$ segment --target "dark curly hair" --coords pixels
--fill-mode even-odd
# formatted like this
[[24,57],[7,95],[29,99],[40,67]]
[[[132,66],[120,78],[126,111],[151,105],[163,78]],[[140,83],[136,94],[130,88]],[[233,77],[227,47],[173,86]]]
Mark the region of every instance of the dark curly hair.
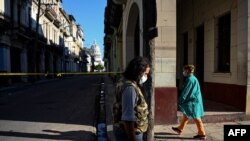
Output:
[[195,69],[195,66],[191,64],[187,65],[186,65],[182,68],[185,70],[189,71],[190,73],[194,73]]
[[138,83],[143,74],[143,72],[145,72],[147,67],[151,67],[150,63],[148,59],[144,57],[137,57],[135,58],[129,62],[129,63],[124,73],[123,74],[124,78],[131,81],[136,81]]

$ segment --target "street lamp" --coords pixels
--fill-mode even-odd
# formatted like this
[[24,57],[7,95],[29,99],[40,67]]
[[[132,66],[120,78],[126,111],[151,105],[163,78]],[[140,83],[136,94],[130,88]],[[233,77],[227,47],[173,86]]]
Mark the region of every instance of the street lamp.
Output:
[[34,45],[33,58],[32,62],[33,66],[32,65],[33,69],[33,73],[35,74],[34,76],[34,80],[36,80],[37,66],[36,62],[37,58],[37,49],[38,45],[39,29],[39,21],[41,16],[40,13],[41,9],[41,5],[45,5],[46,7],[49,6],[54,5],[56,4],[41,3],[41,0],[38,0],[38,9],[36,18],[36,22],[35,35],[35,42],[34,40],[35,44]]
[[[34,71],[33,69],[34,72],[32,73],[36,73],[37,72],[36,65],[36,58],[37,58],[36,54],[38,43],[38,38],[39,34],[38,31],[39,33],[38,29],[39,31],[39,26],[40,12],[41,4],[41,0],[38,0],[38,10],[36,19],[36,23],[35,36],[35,41],[34,50],[33,54],[34,52],[33,57],[33,67]],[[34,79],[36,79],[36,75],[33,76],[35,76]]]

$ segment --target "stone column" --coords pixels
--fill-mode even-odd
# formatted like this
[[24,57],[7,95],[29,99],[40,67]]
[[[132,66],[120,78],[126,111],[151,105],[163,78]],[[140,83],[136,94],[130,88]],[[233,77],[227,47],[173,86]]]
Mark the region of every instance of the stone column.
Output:
[[[249,119],[250,117],[250,66],[249,68],[250,64],[250,50],[249,52],[250,48],[250,27],[249,22],[250,24],[250,19],[248,18],[250,15],[250,3],[247,1],[243,0],[239,0],[238,2],[239,6],[238,6],[239,8],[238,9],[243,12],[242,14],[243,16],[242,20],[244,21],[244,18],[248,21],[244,22],[246,25],[247,29],[242,29],[242,34],[246,32],[248,33],[246,33],[247,41],[247,51],[246,49],[247,55],[247,61],[246,59],[247,65],[246,64],[247,74],[247,85],[246,102],[246,114]],[[246,14],[243,14],[244,12]]]
[[[45,52],[43,51],[42,50],[39,56],[40,57],[39,61],[40,59],[39,66],[39,73],[45,73]],[[40,79],[44,79],[45,78],[44,75],[40,75]]]
[[[27,54],[27,50],[25,47],[22,51],[21,49],[21,56],[20,54],[21,62],[20,60],[21,66],[21,72],[23,73],[27,73],[28,71],[28,63]],[[28,77],[26,74],[25,76],[21,76],[21,80],[24,82],[28,82]]]
[[155,124],[159,124],[176,123],[177,119],[177,99],[176,76],[176,20],[177,15],[176,10],[176,0],[157,0],[157,18],[158,36],[155,40]]
[[[10,72],[11,67],[10,60],[10,50],[9,46],[2,44],[0,46],[0,72]],[[5,79],[1,80],[1,83],[3,83],[3,85],[9,85],[11,84],[11,80],[10,77],[6,76],[5,77],[4,75]]]

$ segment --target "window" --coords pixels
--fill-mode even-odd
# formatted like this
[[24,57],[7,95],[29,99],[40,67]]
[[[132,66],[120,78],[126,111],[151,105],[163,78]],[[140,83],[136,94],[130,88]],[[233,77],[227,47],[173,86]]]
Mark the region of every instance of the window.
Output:
[[19,27],[21,23],[21,19],[22,13],[20,12],[22,12],[21,8],[21,4],[18,4],[17,9],[17,19],[18,25]]
[[219,72],[226,73],[230,72],[230,52],[231,34],[231,14],[229,13],[225,15],[218,18],[217,31],[217,45],[215,51],[215,56],[216,72]]
[[31,12],[32,14],[31,9],[29,6],[28,11],[28,19],[29,17],[28,22],[28,26],[31,30],[32,24],[32,17]]
[[45,38],[46,36],[47,38],[47,23],[44,19],[42,26],[42,32]]
[[188,64],[188,32],[184,32],[186,33],[183,33],[183,65],[181,66],[183,66]]
[[58,43],[56,41],[56,34],[57,34],[55,29],[53,29],[53,40],[54,44]]

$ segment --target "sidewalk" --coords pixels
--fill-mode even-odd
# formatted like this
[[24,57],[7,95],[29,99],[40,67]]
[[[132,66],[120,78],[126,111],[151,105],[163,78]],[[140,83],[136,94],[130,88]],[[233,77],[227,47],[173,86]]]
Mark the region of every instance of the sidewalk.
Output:
[[[154,127],[155,135],[155,141],[188,141],[197,140],[192,137],[197,134],[197,130],[196,125],[192,123],[193,124],[188,124],[184,131],[182,135],[178,135],[171,129],[173,126],[177,126],[177,124],[171,125],[157,125]],[[223,141],[224,139],[224,125],[250,125],[250,121],[237,121],[233,122],[229,122],[211,123],[204,123],[205,129],[206,131],[207,141]]]

